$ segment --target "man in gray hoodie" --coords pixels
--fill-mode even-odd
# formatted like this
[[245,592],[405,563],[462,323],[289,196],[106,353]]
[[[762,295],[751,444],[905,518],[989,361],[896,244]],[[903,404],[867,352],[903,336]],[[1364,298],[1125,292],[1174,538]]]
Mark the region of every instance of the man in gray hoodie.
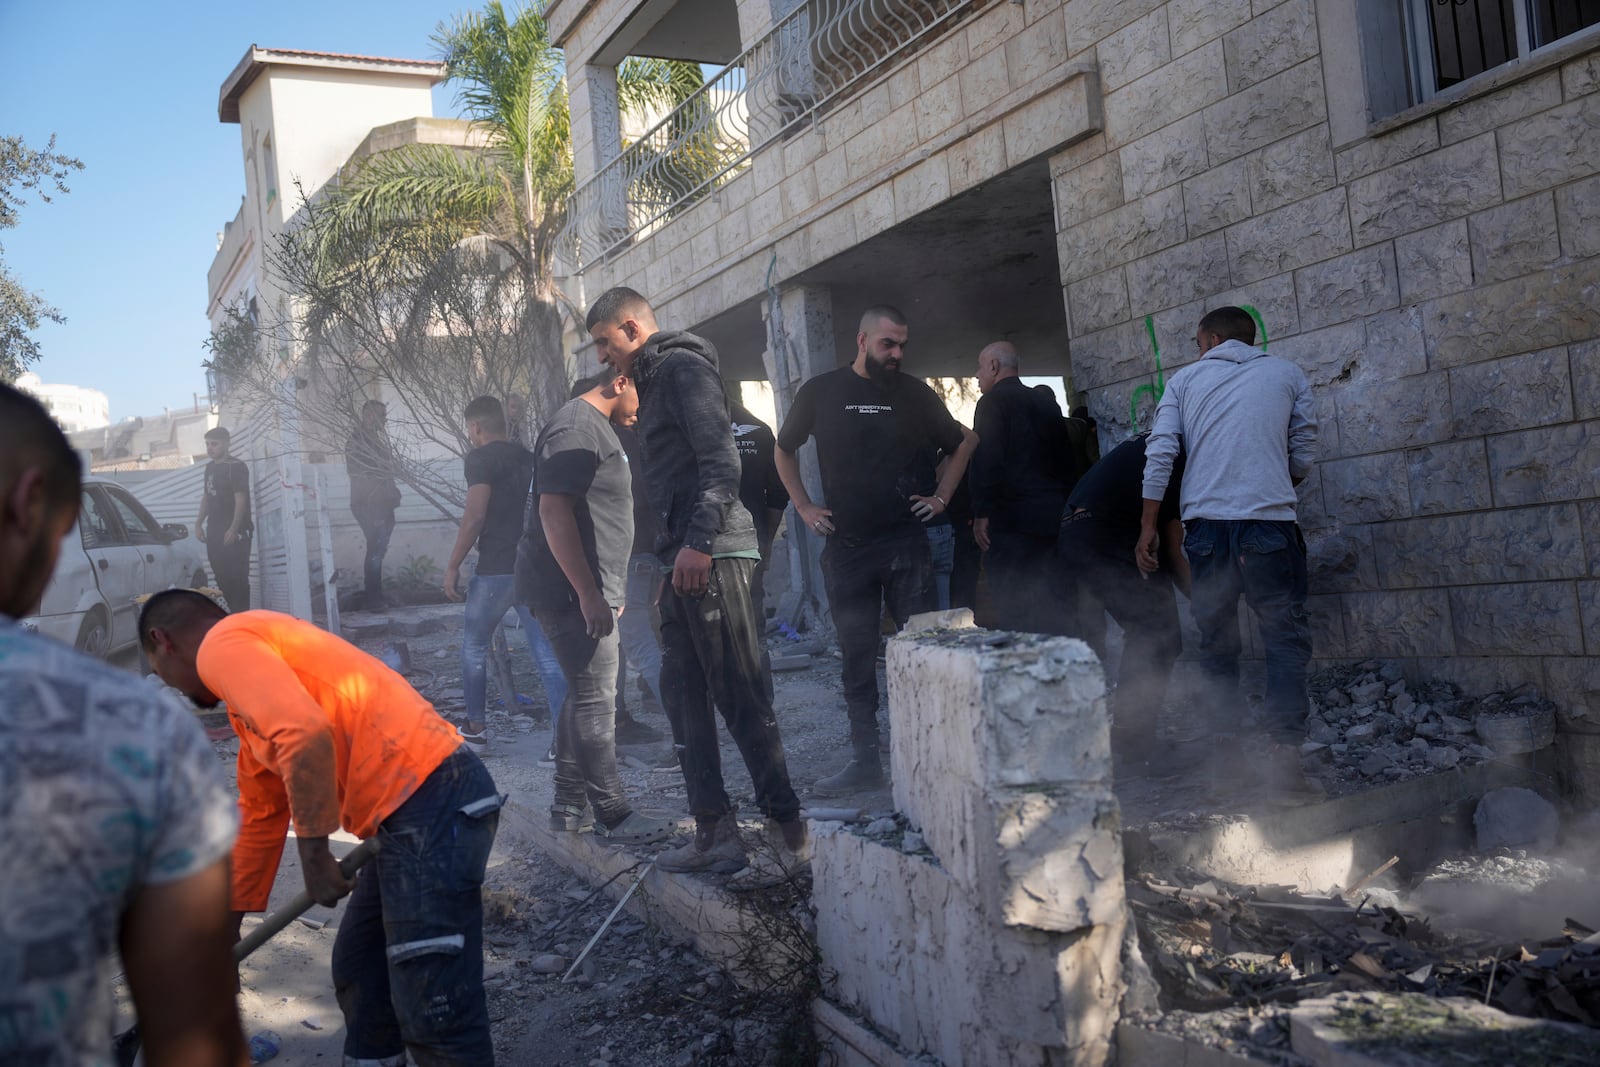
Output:
[[691,333],[661,331],[643,295],[619,286],[600,295],[585,320],[601,361],[635,382],[640,402],[637,427],[644,459],[642,476],[659,523],[655,556],[668,577],[660,595],[662,642],[661,692],[697,826],[692,842],[656,857],[659,869],[677,872],[732,872],[748,863],[721,772],[713,698],[743,756],[762,812],[774,823],[772,844],[783,860],[802,864],[807,853],[805,825],[789,778],[778,724],[761,665],[762,628],[750,598],[751,578],[761,553],[751,515],[739,499],[741,469],[715,351],[709,342]]
[[1315,459],[1317,427],[1310,385],[1299,367],[1255,348],[1256,322],[1246,310],[1228,305],[1209,312],[1200,320],[1196,340],[1202,359],[1173,376],[1159,404],[1145,454],[1142,527],[1136,550],[1138,564],[1147,574],[1157,571],[1157,518],[1179,449],[1187,455],[1179,505],[1185,528],[1184,548],[1192,573],[1192,610],[1201,637],[1202,666],[1215,687],[1213,725],[1222,727],[1226,709],[1238,709],[1238,660],[1241,648],[1237,606],[1241,594],[1258,619],[1266,656],[1268,729],[1287,777],[1298,770],[1296,747],[1303,741],[1307,707],[1306,676],[1312,645],[1306,609],[1307,564],[1305,543],[1296,522],[1296,485],[1308,474]]

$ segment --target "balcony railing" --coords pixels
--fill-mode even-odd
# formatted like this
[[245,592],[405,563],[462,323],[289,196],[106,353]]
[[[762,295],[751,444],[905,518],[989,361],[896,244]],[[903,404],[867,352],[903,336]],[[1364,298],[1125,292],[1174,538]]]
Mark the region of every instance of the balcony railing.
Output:
[[656,229],[748,168],[752,155],[816,119],[903,56],[929,42],[947,27],[993,0],[809,0],[778,21],[777,25],[576,190],[570,201],[560,243],[561,253],[580,271],[612,255]]

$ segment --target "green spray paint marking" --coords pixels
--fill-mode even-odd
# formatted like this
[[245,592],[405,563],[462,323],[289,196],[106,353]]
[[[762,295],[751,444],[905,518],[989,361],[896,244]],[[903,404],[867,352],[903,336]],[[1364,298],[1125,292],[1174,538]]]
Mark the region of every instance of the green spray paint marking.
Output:
[[[1139,424],[1137,413],[1141,396],[1148,394],[1152,401],[1152,412],[1164,395],[1165,387],[1164,372],[1161,361],[1158,344],[1153,326],[1153,316],[1147,315],[1144,320],[1145,327],[1154,355],[1156,379],[1154,383],[1145,383],[1135,388],[1130,395],[1130,425],[1137,431]],[[1264,321],[1258,310],[1252,305],[1243,305],[1242,309],[1250,315],[1256,325],[1260,350],[1266,351],[1268,344],[1268,336]]]

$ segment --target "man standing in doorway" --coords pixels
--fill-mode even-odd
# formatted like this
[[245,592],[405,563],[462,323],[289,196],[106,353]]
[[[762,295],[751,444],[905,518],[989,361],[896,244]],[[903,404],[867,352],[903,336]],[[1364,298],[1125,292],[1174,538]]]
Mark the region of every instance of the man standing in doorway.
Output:
[[207,546],[208,558],[217,586],[222,593],[230,611],[244,611],[250,608],[250,551],[253,528],[250,517],[249,478],[247,465],[230,455],[230,432],[219,425],[207,431],[204,436],[209,461],[204,473],[204,488],[196,526],[197,535]]
[[661,523],[656,557],[671,576],[661,593],[663,696],[696,822],[694,840],[657,858],[657,866],[668,871],[736,871],[747,864],[732,804],[723,785],[714,713],[719,709],[750,773],[758,805],[774,826],[773,845],[797,865],[806,862],[806,830],[787,770],[781,736],[761,666],[761,634],[751,599],[750,582],[759,554],[753,522],[738,498],[740,467],[715,351],[708,342],[690,333],[660,331],[649,303],[637,291],[619,287],[605,292],[589,310],[586,323],[600,357],[615,373],[634,379],[640,395],[639,433],[643,446],[646,485]]
[[365,594],[363,606],[368,612],[385,608],[382,578],[383,563],[395,525],[395,513],[401,498],[396,482],[393,447],[385,428],[386,404],[373,398],[363,405],[358,426],[346,444],[346,463],[350,486],[350,507],[363,533],[366,545],[364,564]]
[[[896,308],[883,305],[868,308],[861,318],[854,363],[813,377],[802,385],[777,437],[776,466],[801,521],[827,540],[821,562],[843,658],[842,671],[854,756],[844,770],[816,782],[812,791],[824,797],[878,788],[884,784],[877,716],[879,698],[876,670],[881,614],[885,602],[896,623],[935,607],[931,555],[923,524],[944,513],[979,438],[956,421],[929,386],[900,372],[908,340],[907,319]],[[815,435],[826,505],[813,503],[801,479],[797,451]],[[929,454],[942,451],[949,457],[930,496],[916,493]]]
[[1231,305],[1208,312],[1199,322],[1196,340],[1202,359],[1173,375],[1158,406],[1146,451],[1141,532],[1137,544],[1137,563],[1146,574],[1156,572],[1161,504],[1181,448],[1187,454],[1179,504],[1186,533],[1184,547],[1192,573],[1192,610],[1200,635],[1201,661],[1212,687],[1211,726],[1220,731],[1235,731],[1239,708],[1238,661],[1241,649],[1237,604],[1242,594],[1258,620],[1266,657],[1268,734],[1275,743],[1271,785],[1303,785],[1298,756],[1307,708],[1306,673],[1312,650],[1307,611],[1307,550],[1296,520],[1296,485],[1310,472],[1316,453],[1317,425],[1310,385],[1299,367],[1253,346],[1257,328],[1249,312]]
[[1064,419],[1052,394],[1027,387],[1020,378],[1020,357],[1011,343],[999,340],[984,347],[978,357],[978,384],[982,393],[974,417],[979,443],[974,453],[970,481],[975,518],[973,528],[990,580],[997,628],[1042,633],[1067,633],[1075,629],[1072,604],[1057,564],[1055,543],[1072,477]]
[[[464,460],[468,496],[444,578],[444,590],[450,601],[464,600],[460,587],[460,568],[474,545],[478,550],[478,563],[466,593],[466,614],[462,647],[463,689],[467,721],[463,734],[468,742],[480,747],[489,744],[487,721],[487,658],[495,630],[516,600],[514,569],[532,473],[532,453],[507,439],[504,411],[499,399],[483,395],[470,402],[465,411],[467,438],[474,447]],[[526,605],[515,604],[532,657],[544,687],[554,727],[558,726],[568,687],[555,654]]]

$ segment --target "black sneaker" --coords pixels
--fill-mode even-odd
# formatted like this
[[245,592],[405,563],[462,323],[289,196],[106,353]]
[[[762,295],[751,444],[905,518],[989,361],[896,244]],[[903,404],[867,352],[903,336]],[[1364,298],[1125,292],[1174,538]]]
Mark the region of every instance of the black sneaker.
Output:
[[556,745],[552,742],[545,756],[539,760],[539,766],[554,766],[557,761]]
[[482,724],[475,730],[468,724],[463,724],[457,728],[464,741],[478,751],[482,751],[488,747],[490,735],[486,724]]

